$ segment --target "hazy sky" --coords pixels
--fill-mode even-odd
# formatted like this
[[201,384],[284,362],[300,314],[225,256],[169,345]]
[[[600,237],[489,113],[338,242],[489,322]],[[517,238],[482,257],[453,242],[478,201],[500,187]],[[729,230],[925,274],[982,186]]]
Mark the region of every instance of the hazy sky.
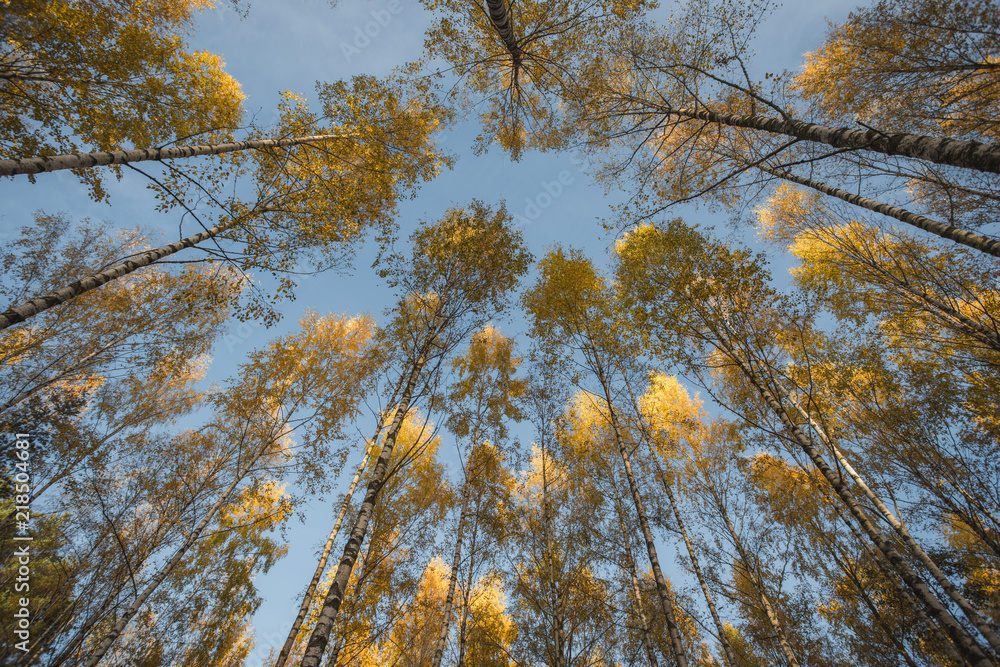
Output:
[[[246,110],[261,125],[273,124],[280,91],[291,90],[311,99],[316,81],[333,81],[357,74],[385,75],[398,65],[420,57],[429,16],[417,0],[344,0],[335,6],[321,0],[255,0],[244,19],[227,5],[203,13],[189,41],[191,48],[220,54],[247,96]],[[510,212],[525,219],[539,203],[538,216],[523,228],[527,243],[538,258],[554,244],[573,244],[602,264],[613,241],[599,225],[599,220],[610,216],[609,203],[620,200],[621,194],[606,196],[570,155],[528,153],[516,164],[498,150],[476,157],[469,148],[477,129],[473,120],[442,136],[443,145],[460,156],[455,168],[422,187],[418,196],[400,207],[400,239],[405,239],[420,219],[437,219],[446,208],[478,199],[495,206],[503,198]],[[156,214],[152,195],[138,175],[127,172],[121,182],[109,184],[111,204],[94,204],[72,173],[41,174],[34,186],[23,177],[1,182],[0,236],[31,222],[34,210],[65,211],[77,218],[107,219],[119,227],[140,226],[159,231],[167,241],[178,238],[179,213]],[[360,251],[353,275],[322,275],[305,281],[297,290],[297,301],[283,304],[284,320],[270,331],[254,325],[233,325],[229,336],[216,346],[210,378],[222,383],[249,351],[297,328],[297,321],[305,309],[350,314],[369,313],[381,318],[392,294],[370,270],[372,248]],[[298,606],[297,599],[315,566],[315,557],[332,524],[333,499],[311,503],[305,525],[294,520],[288,531],[290,553],[257,583],[265,601],[255,619],[258,636],[256,652],[249,664],[256,665],[272,646],[281,644]],[[799,68],[803,53],[818,47],[826,33],[827,19],[840,22],[857,3],[790,0],[761,28],[757,40],[756,72]],[[671,213],[693,220],[707,219],[705,212],[686,207]],[[499,324],[505,334],[519,333],[523,325],[515,321]],[[198,230],[189,220],[182,230],[185,236]],[[446,433],[441,452],[455,449]],[[672,549],[661,560],[673,561]],[[519,336],[522,351],[527,342]]]

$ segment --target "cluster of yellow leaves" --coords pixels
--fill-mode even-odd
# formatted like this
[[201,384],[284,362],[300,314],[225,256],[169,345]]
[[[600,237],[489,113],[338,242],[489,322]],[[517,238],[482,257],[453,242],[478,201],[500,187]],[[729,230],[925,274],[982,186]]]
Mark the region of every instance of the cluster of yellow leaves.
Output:
[[[301,331],[277,340],[265,350],[252,353],[243,368],[239,392],[228,392],[219,399],[228,405],[230,411],[249,414],[257,403],[269,405],[275,420],[293,422],[302,445],[322,460],[327,443],[336,438],[345,420],[354,414],[359,399],[366,390],[376,359],[369,353],[375,327],[374,320],[368,316],[349,317],[333,315],[321,316],[311,311],[300,321]],[[305,420],[308,424],[300,425],[298,420]]]
[[[291,511],[290,497],[283,485],[273,480],[268,480],[252,486],[241,489],[235,499],[219,512],[219,525],[225,529],[248,530],[260,530],[259,524],[276,525],[282,523],[289,515]],[[282,553],[287,549],[286,545],[281,547]]]
[[[193,13],[213,4],[202,0],[152,0],[136,4],[108,0],[73,2],[68,0],[31,0],[6,6],[3,56],[0,61],[0,153],[4,157],[26,157],[92,150],[155,146],[179,138],[205,134],[209,140],[225,137],[241,123],[243,95],[238,84],[223,71],[221,58],[207,53],[187,53],[181,36],[189,29]],[[100,185],[100,171],[90,170],[81,175],[98,198],[106,196]]]
[[951,3],[934,0],[882,0],[872,7],[855,10],[844,24],[833,27],[823,47],[806,55],[806,64],[793,85],[800,94],[815,102],[829,118],[860,118],[886,132],[920,132],[955,137],[966,136],[995,143],[1000,136],[1000,108],[997,103],[1000,80],[997,68],[997,29],[996,6],[992,3]]
[[682,441],[691,439],[696,436],[705,413],[701,402],[696,396],[692,398],[685,387],[673,376],[668,376],[662,373],[655,373],[646,392],[639,399],[639,407],[653,434],[653,441],[660,457],[671,458],[677,454]]
[[789,526],[804,526],[809,517],[817,518],[825,511],[829,514],[832,503],[838,502],[832,493],[827,482],[815,471],[807,472],[783,459],[769,453],[759,452],[743,464],[747,477],[751,482],[759,499],[771,516]]
[[[1000,562],[991,552],[988,545],[964,523],[951,516],[947,516],[942,526],[945,539],[950,548],[962,558],[966,576],[966,587],[975,591],[977,597],[987,600],[994,600],[1000,598]],[[994,610],[992,614],[995,623],[998,613]]]
[[489,574],[480,579],[474,586],[470,594],[470,620],[467,636],[466,661],[471,665],[480,665],[484,667],[510,667],[512,663],[509,656],[511,647],[516,638],[517,630],[507,611],[507,603],[501,580],[497,577]]
[[522,233],[511,226],[511,217],[502,204],[496,212],[478,200],[473,200],[468,207],[448,209],[442,219],[431,225],[425,225],[412,235],[413,253],[409,268],[389,270],[385,274],[394,276],[391,285],[408,285],[411,291],[435,291],[448,308],[454,308],[459,298],[474,312],[494,314],[503,311],[508,305],[507,296],[527,270],[533,257],[524,244]]
[[656,6],[656,2],[648,0],[616,0],[595,2],[584,0],[509,2],[503,1],[516,50],[502,39],[483,4],[466,0],[425,0],[425,5],[439,16],[438,22],[428,31],[425,43],[429,59],[444,58],[463,81],[455,94],[459,104],[467,107],[486,99],[486,109],[480,113],[483,130],[477,139],[477,150],[485,150],[494,140],[516,160],[526,148],[552,149],[564,145],[571,131],[564,119],[562,99],[583,96],[580,78],[567,69],[568,62],[588,59],[607,35],[639,18],[644,12]]
[[941,332],[950,328],[953,332],[948,345],[961,350],[976,342],[958,316],[987,329],[993,328],[1000,295],[996,287],[997,272],[991,267],[979,264],[960,248],[937,249],[901,232],[891,232],[850,219],[845,220],[823,202],[821,195],[783,184],[757,212],[763,234],[768,240],[784,244],[801,263],[790,271],[798,285],[816,297],[841,320],[860,324],[870,317],[876,317],[886,340],[895,351],[913,348],[915,341],[929,341],[940,350],[946,338]]
[[506,436],[505,421],[509,419],[520,420],[523,416],[517,406],[527,389],[528,380],[514,378],[522,359],[514,356],[514,340],[503,336],[493,325],[489,325],[474,333],[466,354],[452,361],[452,366],[458,374],[458,379],[452,386],[449,396],[454,405],[447,426],[459,437],[473,436],[475,446],[486,431],[499,440]]
[[552,488],[565,489],[571,487],[571,474],[564,464],[553,457],[550,453],[533,443],[529,465],[522,473],[521,482],[517,488],[519,500],[522,504],[541,507],[542,493],[552,494]]

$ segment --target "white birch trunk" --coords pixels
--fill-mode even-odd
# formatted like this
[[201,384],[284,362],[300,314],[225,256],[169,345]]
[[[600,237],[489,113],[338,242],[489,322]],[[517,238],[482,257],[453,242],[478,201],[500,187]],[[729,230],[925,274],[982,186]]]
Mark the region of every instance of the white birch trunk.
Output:
[[230,220],[211,229],[178,241],[174,243],[142,253],[136,258],[130,259],[84,278],[54,292],[10,308],[0,314],[0,330],[25,320],[32,316],[101,286],[170,255],[209,239],[237,225],[238,221]]
[[0,159],[0,176],[9,176],[21,174],[32,174],[62,170],[114,165],[134,162],[207,156],[254,149],[280,148],[340,138],[344,135],[312,135],[278,140],[254,140],[212,145],[181,146],[168,148],[155,148],[124,150],[11,159]]

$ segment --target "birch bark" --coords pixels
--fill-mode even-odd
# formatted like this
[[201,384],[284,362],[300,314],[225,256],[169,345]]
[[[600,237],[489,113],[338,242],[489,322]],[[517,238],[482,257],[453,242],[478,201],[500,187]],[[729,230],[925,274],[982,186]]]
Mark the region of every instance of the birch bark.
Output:
[[277,140],[253,140],[211,145],[182,146],[167,148],[151,148],[87,153],[0,160],[0,176],[9,176],[21,174],[34,174],[69,169],[74,169],[123,164],[134,162],[207,156],[254,149],[280,148],[340,138],[344,135],[311,135]]
[[768,167],[764,165],[758,165],[758,169],[771,175],[805,186],[855,205],[893,218],[941,237],[996,257],[1000,257],[1000,241],[992,238],[937,221],[892,205],[849,193],[816,180],[795,175],[789,172]]
[[734,349],[728,339],[715,330],[715,336],[720,348],[736,365],[780,421],[785,431],[809,458],[835,491],[867,536],[884,555],[894,569],[925,607],[929,614],[949,636],[958,650],[974,667],[990,667],[996,664],[975,640],[937,598],[928,586],[906,562],[893,545],[872,521],[838,472],[832,469],[817,449],[811,438],[800,429],[768,386]]
[[[683,644],[666,581],[662,573],[646,512],[631,465],[630,456],[623,438],[616,410],[613,406],[610,388],[603,369],[599,363],[594,364],[604,393],[605,405],[608,410],[615,443],[622,459],[632,498],[639,520],[665,620],[672,650],[679,667],[688,667],[688,659]],[[591,347],[591,352],[597,360],[597,350]]]
[[718,637],[728,665],[734,667],[738,664],[728,640],[712,596],[680,513],[675,496],[651,447],[650,452],[656,467],[659,478],[666,494],[675,520],[684,542],[693,568],[695,572],[718,633]]
[[332,547],[348,509],[361,475],[367,465],[371,452],[385,422],[381,420],[370,445],[366,446],[364,455],[351,482],[342,502],[336,521],[326,542],[313,576],[308,586],[296,618],[283,645],[273,667],[284,667],[294,645],[296,637],[304,621],[327,563]]
[[57,291],[9,308],[0,315],[0,331],[12,325],[24,321],[30,317],[85,293],[186,248],[194,246],[223,232],[236,226],[241,220],[231,220],[200,233],[161,247],[143,253],[138,256],[81,279]]
[[1000,652],[1000,641],[978,610],[974,608],[923,549],[914,539],[906,527],[889,509],[878,495],[874,493],[850,464],[820,426],[804,408],[787,393],[783,386],[778,388],[800,415],[806,420],[822,442],[831,450],[837,462],[900,537],[916,558],[931,574],[934,579],[950,598],[962,611],[966,617],[987,640],[994,651]]
[[426,362],[426,354],[431,344],[432,336],[422,345],[417,358],[413,360],[403,392],[393,420],[386,435],[385,443],[378,459],[364,500],[316,624],[311,634],[301,666],[306,667],[319,667],[338,611],[343,600],[350,575],[366,535],[377,498],[388,472],[388,464],[394,448],[397,436],[410,406],[412,398],[420,373]]
[[624,99],[668,116],[702,120],[732,127],[738,127],[794,137],[802,140],[825,144],[837,148],[858,149],[925,160],[930,162],[992,173],[1000,173],[1000,145],[911,134],[898,134],[888,135],[872,130],[855,130],[848,128],[836,128],[790,119],[783,119],[758,115],[745,116],[702,109],[679,108],[628,95]]
[[[468,507],[468,482],[464,480],[462,490],[462,503],[460,516],[458,524],[456,540],[445,603],[442,630],[437,642],[432,662],[432,667],[440,667],[450,630],[453,604],[461,560],[461,552]],[[468,597],[470,591],[466,590],[464,595]]]

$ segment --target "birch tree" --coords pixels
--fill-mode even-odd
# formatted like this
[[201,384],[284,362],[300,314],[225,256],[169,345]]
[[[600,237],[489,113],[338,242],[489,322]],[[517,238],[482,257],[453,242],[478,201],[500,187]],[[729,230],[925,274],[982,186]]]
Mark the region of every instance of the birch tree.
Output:
[[372,518],[380,489],[384,483],[399,427],[415,399],[418,386],[425,385],[434,368],[474,328],[504,309],[507,293],[527,269],[531,256],[524,248],[519,235],[508,227],[509,216],[502,207],[496,214],[479,202],[475,202],[467,209],[451,209],[438,224],[424,226],[414,234],[412,259],[408,264],[401,260],[382,273],[401,294],[398,315],[386,330],[398,359],[403,389],[362,505],[312,635],[302,664],[318,667],[329,639],[330,629],[346,593],[346,587]]
[[[330,665],[377,665],[401,659],[406,646],[399,646],[391,637],[395,629],[414,608],[416,596],[438,544],[436,530],[455,501],[444,480],[444,467],[439,459],[441,439],[434,424],[414,408],[408,414],[400,428],[387,479],[380,496],[385,511],[374,515],[363,550],[349,580],[349,590],[332,630],[327,661]],[[308,611],[289,651],[281,651],[287,662],[295,663],[301,660],[336,571],[328,568],[313,597]],[[384,432],[372,443],[374,451],[380,451],[386,436]],[[370,475],[375,463],[370,457],[361,473]],[[439,604],[429,612],[439,614]],[[347,508],[357,510],[356,501]],[[341,533],[339,543],[345,539]]]
[[556,250],[547,255],[541,263],[542,275],[535,287],[524,296],[524,303],[533,320],[533,333],[552,348],[563,347],[580,356],[578,363],[582,371],[594,377],[599,385],[593,396],[609,425],[625,471],[633,504],[639,520],[660,601],[660,609],[665,620],[673,654],[680,667],[687,667],[687,656],[673,611],[666,580],[662,574],[657,553],[637,479],[632,469],[629,448],[614,397],[624,376],[634,373],[634,352],[614,336],[613,294],[588,260],[578,253]]
[[[795,450],[801,450],[833,488],[847,510],[873,544],[885,557],[925,610],[951,639],[959,653],[976,663],[991,664],[989,654],[953,615],[875,523],[842,474],[828,463],[815,440],[797,424],[786,401],[788,394],[779,386],[773,364],[768,358],[774,349],[773,343],[762,336],[766,330],[770,336],[789,327],[766,326],[758,317],[773,317],[776,310],[752,314],[747,305],[777,296],[764,286],[765,271],[746,253],[712,243],[677,220],[660,230],[645,228],[619,250],[623,259],[621,277],[626,293],[635,296],[644,294],[636,311],[643,320],[653,314],[672,324],[663,330],[661,341],[684,340],[690,345],[703,345],[704,355],[716,360],[719,368],[729,367],[745,379],[750,392],[756,392],[760,401],[779,419],[781,431]],[[671,290],[675,300],[650,296],[648,279],[639,277],[682,247],[686,249],[683,272],[689,279],[679,280],[676,274],[667,282],[655,278],[657,288]],[[967,611],[969,619],[989,641],[990,628]],[[703,265],[691,264],[698,257],[715,257]],[[795,317],[789,307],[783,319],[787,322]],[[659,239],[649,246],[639,239]],[[647,311],[640,303],[654,304]],[[658,243],[670,237],[669,246]],[[675,272],[682,265],[671,263]],[[644,265],[637,274],[630,271]]]
[[[197,135],[213,138],[226,138],[242,121],[244,97],[238,83],[224,72],[222,59],[207,52],[190,52],[184,41],[198,11],[213,7],[215,3],[199,0],[161,0],[139,7],[109,0],[80,4],[67,1],[28,0],[7,5],[0,20],[3,36],[0,57],[0,158],[17,158],[75,152],[81,147],[107,151],[129,146],[148,147]],[[96,199],[107,198],[98,172],[78,172]]]
[[[187,473],[174,473],[175,481],[156,488],[155,493],[166,494],[175,516],[168,515],[158,521],[141,521],[135,525],[170,539],[156,547],[167,559],[155,571],[144,571],[141,591],[136,587],[127,608],[112,610],[112,615],[97,624],[100,639],[85,660],[86,664],[99,664],[161,585],[176,573],[207,530],[248,484],[250,488],[281,475],[294,446],[298,459],[311,459],[318,468],[323,461],[322,444],[334,436],[345,418],[352,414],[370,376],[372,358],[366,352],[371,338],[372,322],[366,319],[310,318],[303,321],[304,331],[276,343],[268,350],[254,353],[231,390],[214,398],[218,420],[200,433],[185,438],[188,446],[176,448],[189,458],[178,462]],[[310,461],[300,461],[301,478],[309,479]],[[190,531],[179,530],[182,520],[194,524]],[[301,440],[297,445],[289,437],[295,432]],[[214,439],[220,444],[209,448],[208,444]],[[126,535],[123,542],[133,543]]]
[[517,161],[526,148],[552,149],[566,141],[565,120],[558,100],[571,94],[577,85],[571,61],[604,37],[609,29],[625,27],[655,5],[644,0],[618,2],[565,0],[554,3],[532,1],[523,3],[504,0],[428,0],[425,5],[437,14],[437,20],[427,33],[428,59],[441,57],[460,78],[461,85],[452,95],[460,109],[483,103],[487,108],[479,114],[483,128],[476,140],[477,151],[484,151],[495,141]]
[[694,449],[689,443],[697,434],[697,427],[703,413],[700,401],[691,398],[676,378],[654,373],[647,390],[637,401],[640,437],[649,445],[652,461],[652,467],[663,488],[676,530],[681,534],[691,566],[694,571],[717,632],[717,636],[726,664],[735,666],[738,662],[730,644],[706,578],[700,565],[698,555],[681,513],[679,500],[673,488],[677,474],[667,465],[669,472],[665,473],[658,459],[670,460],[682,456],[685,446]]
[[190,174],[175,170],[156,182],[163,208],[181,207],[196,218],[203,230],[178,241],[108,263],[52,286],[52,291],[25,295],[0,314],[0,328],[5,328],[188,248],[210,241],[224,241],[218,255],[243,272],[258,270],[271,273],[278,283],[273,295],[256,294],[241,308],[243,316],[260,316],[270,323],[277,317],[273,302],[294,292],[293,272],[309,273],[347,267],[356,244],[373,231],[382,244],[393,235],[395,209],[399,199],[412,193],[421,181],[431,179],[449,160],[441,156],[429,138],[447,116],[417,89],[405,96],[393,82],[362,76],[321,86],[319,92],[323,115],[312,112],[301,98],[289,94],[282,103],[280,131],[321,133],[328,139],[319,143],[303,143],[279,150],[256,151],[249,166],[234,169],[253,172],[254,194],[248,201],[213,194],[209,198],[210,210],[201,217],[192,203],[205,196],[205,189],[222,188],[229,180],[225,164],[204,185]]
[[[470,534],[469,574],[464,583],[461,610],[462,623],[459,629],[460,661],[464,645],[465,623],[470,602],[469,594],[473,581],[478,550],[485,551],[482,544],[477,545],[480,518],[488,520],[480,510],[488,510],[489,497],[482,494],[491,486],[486,477],[496,473],[498,452],[494,449],[505,441],[507,429],[504,420],[518,420],[524,417],[516,404],[525,391],[526,381],[513,379],[521,360],[513,356],[513,341],[505,337],[491,326],[473,335],[467,353],[452,363],[459,374],[449,394],[451,405],[448,427],[459,437],[469,437],[468,447],[459,449],[462,479],[459,491],[460,509],[440,637],[432,659],[433,667],[440,667],[447,644],[466,531]],[[491,436],[493,451],[485,450],[492,445],[482,439],[487,435]],[[470,519],[474,522],[470,530],[466,521]]]

